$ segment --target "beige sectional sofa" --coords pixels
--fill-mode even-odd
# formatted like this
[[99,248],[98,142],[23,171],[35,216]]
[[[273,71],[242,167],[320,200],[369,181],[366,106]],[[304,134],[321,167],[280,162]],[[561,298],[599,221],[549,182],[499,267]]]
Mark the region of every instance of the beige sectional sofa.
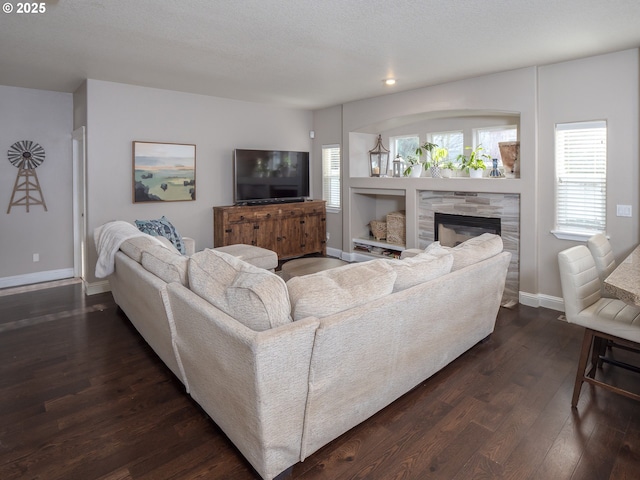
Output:
[[151,244],[138,256],[130,252],[132,239],[124,242],[116,256],[116,268],[110,279],[115,300],[166,364],[183,383],[190,394],[214,420],[264,479],[271,479],[385,407],[492,333],[502,296],[510,254],[502,251],[502,240],[497,236],[485,234],[450,250],[436,244],[413,257],[402,260],[379,259],[294,278],[285,283],[278,275],[226,253],[208,249],[187,257]]

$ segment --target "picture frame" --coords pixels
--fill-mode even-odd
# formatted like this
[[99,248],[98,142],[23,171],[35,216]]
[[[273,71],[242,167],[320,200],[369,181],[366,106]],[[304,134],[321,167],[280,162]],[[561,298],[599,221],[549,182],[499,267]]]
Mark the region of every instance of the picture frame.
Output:
[[132,141],[132,148],[133,167],[132,176],[132,195],[133,203],[188,201],[196,201],[196,144],[185,144],[139,141]]

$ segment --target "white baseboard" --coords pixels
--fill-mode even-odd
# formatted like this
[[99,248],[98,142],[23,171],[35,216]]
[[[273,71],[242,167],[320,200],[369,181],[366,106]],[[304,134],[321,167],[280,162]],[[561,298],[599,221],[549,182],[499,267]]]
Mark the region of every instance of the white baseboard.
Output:
[[543,294],[533,294],[520,291],[519,294],[519,302],[524,305],[537,308],[541,307],[563,312],[564,312],[564,302],[562,298]]
[[0,278],[0,288],[4,288],[20,286],[71,278],[75,275],[72,267],[67,269],[63,269],[39,272]]
[[88,295],[92,295],[111,291],[108,279],[103,281],[95,282],[91,283],[85,282],[84,286],[85,294]]
[[339,258],[342,258],[342,250],[336,248],[328,247],[327,246],[326,252],[327,256]]

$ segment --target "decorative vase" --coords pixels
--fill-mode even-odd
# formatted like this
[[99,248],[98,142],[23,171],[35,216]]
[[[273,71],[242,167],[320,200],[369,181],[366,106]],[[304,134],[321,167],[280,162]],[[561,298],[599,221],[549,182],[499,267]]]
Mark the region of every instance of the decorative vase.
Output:
[[441,170],[439,166],[431,166],[430,168],[429,166],[431,177],[434,178],[442,178]]
[[453,170],[451,169],[445,168],[440,170],[443,178],[451,178],[453,175]]
[[502,162],[505,168],[505,176],[509,178],[519,178],[519,166],[520,144],[519,140],[512,142],[498,142]]
[[423,168],[424,167],[420,164],[417,165],[413,165],[411,168],[411,172],[410,176],[413,177],[420,177],[422,173]]
[[493,157],[492,162],[492,168],[489,174],[489,176],[495,178],[499,178],[505,176],[500,171],[498,167],[498,159]]
[[474,169],[470,168],[469,171],[470,178],[482,178],[483,176],[483,169]]

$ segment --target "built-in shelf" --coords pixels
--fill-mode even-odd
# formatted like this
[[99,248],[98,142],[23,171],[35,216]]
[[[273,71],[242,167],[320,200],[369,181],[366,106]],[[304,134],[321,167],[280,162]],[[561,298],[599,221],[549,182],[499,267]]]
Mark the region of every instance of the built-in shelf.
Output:
[[405,250],[405,246],[376,240],[373,237],[361,236],[352,238],[354,252],[379,257],[400,257],[401,252]]

